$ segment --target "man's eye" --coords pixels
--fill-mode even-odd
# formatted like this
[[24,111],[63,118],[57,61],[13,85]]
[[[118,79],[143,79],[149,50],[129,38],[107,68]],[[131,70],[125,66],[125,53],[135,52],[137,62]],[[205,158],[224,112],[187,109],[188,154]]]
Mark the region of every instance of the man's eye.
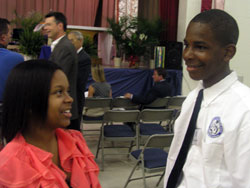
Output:
[[198,50],[203,50],[208,49],[204,46],[198,45],[196,48],[200,49]]

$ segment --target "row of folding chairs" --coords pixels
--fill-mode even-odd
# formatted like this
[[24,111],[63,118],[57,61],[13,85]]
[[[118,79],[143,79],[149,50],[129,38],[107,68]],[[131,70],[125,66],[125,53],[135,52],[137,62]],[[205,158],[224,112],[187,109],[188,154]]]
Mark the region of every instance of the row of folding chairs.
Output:
[[[136,160],[135,165],[130,174],[126,182],[125,187],[132,181],[140,179],[143,179],[144,187],[146,187],[146,179],[151,177],[160,176],[157,187],[163,177],[167,158],[167,150],[170,146],[173,136],[172,129],[165,130],[160,122],[165,122],[168,127],[172,127],[175,120],[178,115],[176,112],[180,112],[180,109],[185,97],[175,97],[171,98],[168,97],[164,98],[160,98],[148,105],[144,105],[141,109],[145,109],[141,111],[134,109],[139,109],[138,105],[132,103],[130,99],[120,98],[111,99],[91,98],[87,98],[85,104],[89,108],[103,108],[110,107],[111,110],[107,111],[103,116],[91,120],[92,123],[102,123],[101,129],[96,155],[96,159],[101,151],[101,170],[104,170],[105,157],[108,155],[114,155],[115,153],[107,153],[107,149],[116,148],[115,143],[122,141],[130,141],[130,146],[120,145],[119,148],[128,148],[128,152],[121,153],[120,149],[118,155],[124,154],[128,156],[129,152],[132,158]],[[133,178],[133,174],[139,165],[142,171],[142,177]],[[147,176],[145,173],[150,172],[157,172],[159,171],[162,173]],[[113,144],[110,146],[104,145],[108,142]],[[133,146],[137,149],[131,152]],[[85,123],[91,123],[89,121],[82,121]],[[162,109],[151,109],[154,108],[160,108]],[[123,111],[119,109],[123,107]]]
[[[92,108],[114,109],[118,109],[122,108],[127,110],[136,109],[157,108],[174,109],[176,110],[175,114],[179,110],[180,110],[182,104],[185,98],[184,96],[178,96],[174,97],[171,97],[159,98],[152,102],[151,104],[140,106],[137,104],[133,103],[130,99],[122,98],[113,98],[115,99],[109,98],[86,98],[85,101],[85,108],[91,109]],[[85,136],[86,134],[87,136],[86,132],[89,131],[98,131],[99,133],[99,129],[94,129],[88,130],[84,129],[84,124],[91,124],[102,123],[103,117],[103,116],[94,117],[90,117],[86,115],[83,114],[82,123],[82,128]]]
[[[97,147],[96,158],[98,158],[99,151],[101,151],[101,170],[104,170],[105,158],[108,155],[129,155],[136,160],[135,164],[126,182],[125,187],[132,181],[136,180],[143,179],[144,187],[146,187],[146,179],[151,177],[160,176],[157,186],[158,186],[164,174],[164,170],[166,165],[167,155],[167,150],[170,146],[173,137],[173,133],[170,133],[161,126],[161,122],[171,123],[174,119],[174,109],[145,109],[141,111],[137,110],[127,110],[123,111],[111,110],[105,112],[101,129],[101,133]],[[137,167],[141,167],[142,172],[142,176],[140,177],[133,178],[133,175]],[[128,152],[121,153],[121,149],[116,153],[110,151],[111,147],[112,149],[123,148],[127,148]],[[129,146],[121,145],[117,147],[113,144],[119,142],[123,142],[125,141],[130,142]],[[145,175],[151,172],[161,172],[153,175]],[[136,149],[131,152],[133,144],[134,143]],[[126,122],[133,122],[132,128],[130,124],[126,124]],[[111,142],[112,146],[104,145]]]
[[[103,151],[109,148],[128,148],[128,152],[122,153],[118,153],[119,156],[120,154],[128,155],[134,145],[138,150],[145,142],[149,136],[156,134],[170,134],[161,124],[161,122],[165,122],[167,124],[172,124],[175,119],[174,114],[175,111],[172,109],[145,109],[141,111],[137,110],[126,110],[122,111],[112,110],[105,112],[101,128],[101,132],[97,148],[96,157],[97,159],[100,149],[101,151],[101,169],[104,170],[104,160],[106,155],[114,155],[114,153],[109,153]],[[130,146],[120,146],[118,147],[114,146],[114,143],[120,142],[122,141],[130,142]],[[110,142],[113,144],[112,146],[107,146]]]

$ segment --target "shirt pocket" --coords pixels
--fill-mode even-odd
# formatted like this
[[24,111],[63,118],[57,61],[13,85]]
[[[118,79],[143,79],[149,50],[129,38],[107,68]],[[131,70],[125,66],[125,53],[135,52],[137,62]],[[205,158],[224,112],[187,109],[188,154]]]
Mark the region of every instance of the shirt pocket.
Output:
[[220,180],[220,169],[222,164],[223,158],[223,144],[219,143],[212,143],[214,142],[207,143],[203,142],[202,145],[202,152],[204,168],[204,180],[206,185],[209,185],[206,187],[211,187],[215,188],[219,186]]

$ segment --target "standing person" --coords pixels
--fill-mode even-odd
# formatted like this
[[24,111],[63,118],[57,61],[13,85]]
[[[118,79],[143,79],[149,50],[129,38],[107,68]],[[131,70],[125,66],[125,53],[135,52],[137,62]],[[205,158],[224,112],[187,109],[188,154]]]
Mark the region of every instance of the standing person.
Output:
[[165,176],[164,188],[234,188],[245,188],[250,187],[250,170],[249,166],[250,160],[250,136],[250,89],[238,81],[236,73],[230,69],[229,63],[235,54],[239,33],[238,27],[234,18],[224,11],[214,9],[197,14],[189,23],[184,41],[185,47],[183,55],[190,78],[201,81],[198,85],[187,97],[182,106],[181,113],[174,125],[175,135],[171,145],[168,157]]
[[67,21],[65,16],[60,12],[49,12],[45,17],[45,24],[44,28],[46,31],[48,35],[48,37],[52,39],[51,49],[52,51],[51,55],[49,59],[59,65],[65,73],[66,74],[70,84],[70,94],[74,100],[73,104],[72,105],[72,114],[71,123],[69,127],[67,128],[79,130],[78,108],[77,107],[77,97],[76,90],[78,65],[77,64],[77,57],[76,50],[72,43],[69,40],[66,35]]
[[12,70],[12,68],[21,62],[25,61],[24,60],[23,56],[15,52],[9,51],[11,50],[6,49],[8,44],[11,40],[12,34],[12,29],[8,20],[3,18],[0,18],[0,103],[2,103],[3,99],[3,95],[5,84],[6,81],[10,71]]
[[[78,65],[77,84],[77,96],[78,108],[79,118],[79,122],[81,122],[82,113],[84,105],[85,99],[85,91],[89,75],[90,75],[91,69],[91,61],[90,57],[83,49],[83,43],[84,39],[82,33],[78,31],[71,31],[68,35],[68,39],[72,42],[75,47],[77,51],[78,57]],[[80,129],[80,123],[79,125],[79,131]]]
[[45,188],[101,188],[98,178],[99,169],[94,160],[94,156],[89,149],[80,131],[64,129],[70,124],[70,118],[72,115],[70,111],[73,100],[69,93],[69,83],[65,74],[58,65],[47,60],[29,60],[18,65],[13,69],[8,78],[4,95],[2,137],[7,143],[0,153],[0,187],[11,188],[17,187],[20,188]]
[[167,75],[167,73],[165,69],[161,68],[157,68],[154,70],[153,77],[152,75],[155,84],[152,88],[143,95],[134,95],[130,93],[126,93],[124,96],[125,98],[129,98],[131,99],[133,103],[141,104],[143,105],[152,103],[152,102],[158,98],[162,98],[164,97],[171,96],[171,87],[167,81],[165,80]]

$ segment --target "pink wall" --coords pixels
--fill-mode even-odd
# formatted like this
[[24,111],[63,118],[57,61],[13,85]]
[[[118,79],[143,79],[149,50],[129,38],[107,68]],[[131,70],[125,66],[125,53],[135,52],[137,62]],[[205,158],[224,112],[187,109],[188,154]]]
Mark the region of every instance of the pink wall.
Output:
[[[15,18],[14,11],[15,9],[19,15],[26,15],[30,11],[36,11],[40,12],[44,15],[51,11],[58,11],[62,12],[66,15],[69,25],[93,26],[94,26],[97,10],[99,4],[99,0],[0,0],[0,17],[5,18],[11,20]],[[108,27],[106,20],[107,17],[113,17],[115,8],[115,0],[102,0],[102,10],[101,27]]]

